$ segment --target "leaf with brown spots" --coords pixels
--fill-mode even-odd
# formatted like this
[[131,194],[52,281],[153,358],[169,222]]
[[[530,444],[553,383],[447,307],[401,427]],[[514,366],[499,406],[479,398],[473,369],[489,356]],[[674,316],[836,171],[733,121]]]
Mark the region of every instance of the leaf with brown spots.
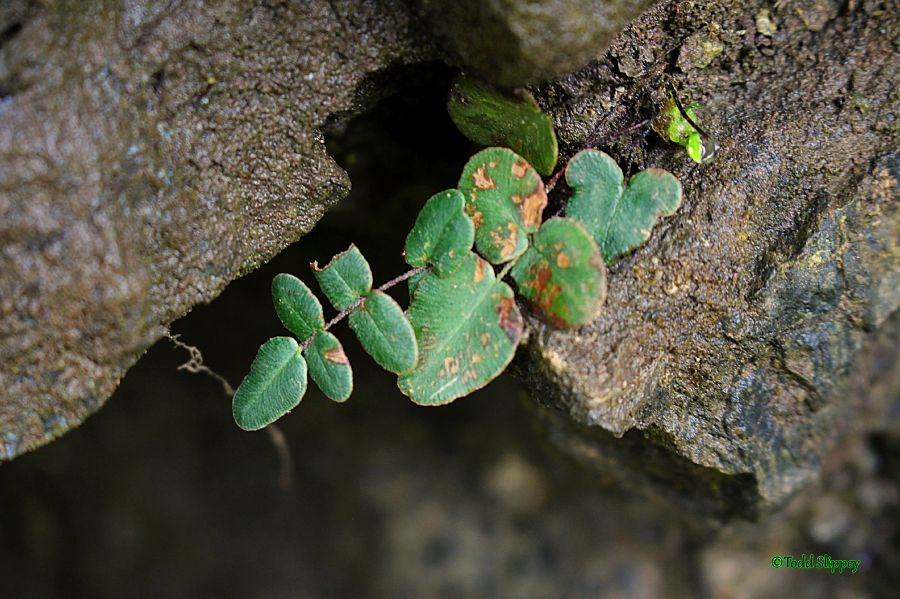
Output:
[[419,360],[414,370],[399,377],[398,384],[402,392],[419,405],[440,405],[449,403],[484,386],[501,373],[511,361],[522,335],[523,323],[510,286],[497,279],[490,264],[472,252],[468,252],[459,268],[447,277],[430,272],[420,280],[414,292],[408,313],[419,345]]
[[327,331],[319,331],[308,346],[302,353],[306,360],[310,376],[324,394],[335,402],[345,402],[351,395],[353,388],[353,382],[352,369],[340,343],[336,337]]
[[542,174],[550,176],[555,166],[558,155],[558,145],[551,118],[541,111],[529,93],[523,91],[513,95],[505,94],[483,82],[459,74],[451,84],[448,100],[448,111],[454,123],[465,136],[477,143],[485,146],[498,145],[506,146],[523,156]]
[[520,156],[507,148],[488,148],[473,156],[465,166],[458,186],[465,199],[467,212],[475,224],[475,245],[478,252],[493,264],[500,264],[515,259],[528,248],[528,234],[533,233],[539,227],[547,198],[542,180],[535,170]]
[[534,237],[533,244],[511,270],[511,274],[518,286],[520,294],[538,309],[548,321],[557,326],[571,327],[580,326],[592,321],[599,312],[606,298],[606,269],[596,243],[580,222],[567,218],[552,218],[545,223]]
[[589,149],[579,152],[569,163],[566,169],[566,182],[575,191],[567,204],[566,215],[582,222],[596,241],[607,264],[611,264],[619,257],[643,244],[650,236],[652,229],[660,218],[674,214],[681,204],[682,190],[680,182],[668,171],[653,168],[644,170],[633,176],[625,187],[623,173],[613,159],[603,152]]

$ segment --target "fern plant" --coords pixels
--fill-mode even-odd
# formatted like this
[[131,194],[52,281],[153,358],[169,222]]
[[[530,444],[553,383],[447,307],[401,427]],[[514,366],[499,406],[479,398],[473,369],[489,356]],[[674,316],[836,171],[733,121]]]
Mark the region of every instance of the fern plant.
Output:
[[[280,274],[273,279],[272,294],[277,315],[292,336],[276,336],[263,344],[233,399],[233,415],[242,429],[260,430],[296,407],[304,396],[309,376],[327,397],[340,403],[348,399],[353,389],[353,372],[340,342],[329,329],[345,317],[362,346],[380,366],[397,375],[399,389],[418,405],[445,405],[486,385],[507,368],[522,338],[525,324],[509,278],[522,298],[546,321],[558,327],[579,327],[595,319],[606,300],[606,267],[647,240],[658,218],[673,214],[681,204],[682,186],[672,174],[660,169],[645,169],[626,182],[619,166],[605,153],[588,148],[572,157],[563,172],[572,193],[564,215],[544,220],[548,192],[538,172],[527,159],[507,147],[490,147],[475,154],[465,165],[457,187],[435,194],[425,203],[404,243],[404,257],[411,270],[374,289],[372,272],[360,249],[352,245],[323,267],[311,264],[313,276],[337,315],[326,323],[322,303],[305,283],[291,274]],[[447,109],[462,131],[477,141],[497,140],[537,160],[542,173],[551,174],[557,160],[557,143],[549,120],[529,98],[510,98],[483,84],[460,78],[452,86]],[[411,302],[405,311],[384,291],[406,280]]]

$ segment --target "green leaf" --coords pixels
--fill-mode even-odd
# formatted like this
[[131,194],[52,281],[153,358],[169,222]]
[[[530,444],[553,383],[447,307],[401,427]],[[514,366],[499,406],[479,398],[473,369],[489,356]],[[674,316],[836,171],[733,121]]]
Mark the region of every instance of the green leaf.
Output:
[[339,311],[343,311],[352,305],[356,300],[365,295],[371,290],[373,281],[372,272],[368,263],[356,246],[351,244],[348,250],[337,255],[323,268],[319,268],[316,261],[311,264],[315,276],[321,288],[331,303]]
[[239,427],[245,430],[257,430],[263,428],[280,418],[299,404],[306,390],[307,384],[307,367],[296,340],[290,337],[275,337],[270,339],[261,346],[251,366],[250,371],[239,386],[233,398],[232,410],[235,421]]
[[[678,108],[673,98],[669,97],[663,107],[660,117],[654,123],[654,129],[674,143],[685,146],[687,144],[691,135],[699,132],[686,120]],[[692,103],[685,106],[685,111],[694,122],[698,122],[697,111],[701,106],[696,103]]]
[[459,264],[462,257],[471,250],[474,240],[474,224],[465,212],[465,198],[459,190],[453,189],[434,194],[426,203],[418,215],[414,226],[407,237],[404,254],[408,264],[415,267],[432,264],[439,273],[449,272]]
[[647,169],[632,177],[625,188],[622,171],[611,157],[602,152],[588,149],[578,153],[569,163],[566,172],[566,181],[574,192],[568,203],[566,215],[582,222],[597,242],[607,264],[611,264],[620,256],[639,246],[649,238],[652,229],[660,217],[672,215],[680,206],[682,195],[681,183],[670,173],[661,169]]
[[534,305],[541,310],[549,322],[557,326],[574,327],[591,322],[598,314],[606,297],[606,269],[595,241],[579,222],[572,219],[556,217],[545,222],[533,239],[533,244],[511,270],[511,274],[517,283],[521,294]]
[[442,277],[431,271],[420,281],[408,311],[419,345],[419,360],[414,370],[399,377],[398,384],[402,392],[419,405],[440,405],[448,403],[486,385],[503,371],[512,359],[522,335],[523,322],[509,286],[496,278],[490,264],[470,251],[461,267],[448,276]]
[[310,376],[325,395],[336,402],[342,402],[348,399],[353,389],[353,382],[352,369],[339,341],[335,336],[326,331],[319,331],[303,353],[308,364]]
[[277,315],[286,328],[293,333],[301,340],[305,340],[324,327],[323,309],[319,301],[308,287],[299,279],[291,275],[282,273],[274,278],[272,284],[272,296]]
[[539,227],[547,199],[543,183],[538,174],[523,158],[506,148],[488,148],[473,156],[465,166],[458,186],[466,200],[466,210],[476,226],[475,244],[479,253],[494,264],[504,263],[521,255],[528,247],[528,233],[534,232]]
[[514,96],[503,94],[486,83],[459,74],[451,84],[448,101],[448,111],[453,121],[463,134],[476,143],[487,146],[503,146],[511,148],[523,156],[543,175],[552,174],[558,155],[558,145],[550,116],[542,113],[531,95],[523,91]]
[[397,374],[407,372],[415,366],[418,355],[416,339],[411,325],[401,307],[389,296],[383,292],[375,290],[369,294],[362,305],[349,314],[349,325],[356,334],[362,346],[382,368]]

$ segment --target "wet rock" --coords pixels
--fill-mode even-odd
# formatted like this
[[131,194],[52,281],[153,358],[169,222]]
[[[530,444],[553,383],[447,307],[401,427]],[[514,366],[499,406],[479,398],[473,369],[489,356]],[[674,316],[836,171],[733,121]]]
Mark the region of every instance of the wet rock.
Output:
[[419,0],[424,13],[431,19],[436,32],[467,67],[471,67],[487,80],[500,85],[516,86],[557,77],[581,67],[601,54],[617,34],[646,7],[652,4],[652,0],[524,0]]
[[330,115],[359,108],[358,87],[388,67],[433,58],[433,47],[412,19],[405,3],[356,1],[175,3],[157,0],[62,5],[13,0],[0,5],[0,338],[0,459],[8,459],[44,443],[79,423],[105,401],[127,368],[181,315],[216,296],[229,281],[251,270],[308,231],[329,206],[347,194],[350,180],[326,153],[320,127]]
[[[798,589],[798,597],[814,597],[832,593],[842,596],[891,596],[896,585],[896,576],[881,577],[881,572],[896,572],[898,523],[895,516],[900,500],[898,485],[898,435],[900,431],[896,401],[900,393],[900,379],[896,376],[900,355],[896,350],[900,341],[900,312],[895,312],[870,340],[856,368],[847,391],[847,400],[859,409],[853,416],[858,428],[824,455],[819,480],[794,497],[784,508],[758,523],[737,522],[701,551],[702,576],[711,596],[718,596],[730,589],[741,589],[739,596],[749,598],[771,597],[787,585]],[[772,557],[789,555],[796,559],[811,553],[822,558],[822,566],[830,564],[827,560],[859,560],[857,575],[832,575],[829,569],[788,569],[783,565],[777,569],[770,565]]]
[[[682,78],[673,73],[676,85],[705,106],[701,118],[723,147],[714,162],[697,168],[677,149],[649,133],[627,136],[605,146],[628,168],[655,165],[673,170],[684,184],[685,200],[679,212],[656,229],[649,243],[611,268],[606,311],[593,324],[573,333],[551,329],[535,321],[523,370],[537,397],[569,414],[547,416],[549,434],[558,444],[621,482],[685,500],[695,514],[752,516],[780,503],[818,476],[822,453],[855,421],[859,406],[846,401],[845,386],[865,343],[900,305],[900,206],[897,189],[900,171],[895,138],[881,124],[900,108],[892,82],[899,76],[892,45],[900,26],[897,16],[874,20],[859,12],[836,17],[817,34],[782,35],[807,26],[787,8],[774,10],[779,34],[765,40],[775,51],[756,46],[752,23],[763,2],[696,5],[684,2],[653,10],[616,42],[606,57],[576,74],[543,87],[538,98],[554,111],[564,155],[648,117],[665,96],[666,57],[645,64],[644,74],[632,78],[618,70],[616,57],[709,30],[714,22],[726,44],[715,62]],[[848,100],[855,92],[866,98],[871,111],[860,111]],[[620,104],[607,109],[610,90],[624,87]]]

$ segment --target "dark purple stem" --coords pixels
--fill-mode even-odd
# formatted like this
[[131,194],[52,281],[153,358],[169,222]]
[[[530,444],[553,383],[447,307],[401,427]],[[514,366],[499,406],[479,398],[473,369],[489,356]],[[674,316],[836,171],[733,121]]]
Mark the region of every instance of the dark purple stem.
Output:
[[[626,134],[644,127],[650,123],[652,119],[646,119],[626,128],[608,135],[593,142],[586,144],[583,149],[595,148],[601,144],[619,137]],[[568,162],[561,167],[553,175],[545,184],[545,189],[548,194],[554,188],[558,180],[564,172]],[[562,209],[554,215],[558,216]]]
[[[391,288],[415,275],[428,269],[429,265],[423,265],[412,269],[388,281],[377,288],[378,291],[384,291]],[[342,320],[364,303],[366,297],[360,297],[348,307],[342,311],[329,321],[322,330],[326,331]],[[316,335],[312,335],[300,344],[301,349],[305,350]]]

